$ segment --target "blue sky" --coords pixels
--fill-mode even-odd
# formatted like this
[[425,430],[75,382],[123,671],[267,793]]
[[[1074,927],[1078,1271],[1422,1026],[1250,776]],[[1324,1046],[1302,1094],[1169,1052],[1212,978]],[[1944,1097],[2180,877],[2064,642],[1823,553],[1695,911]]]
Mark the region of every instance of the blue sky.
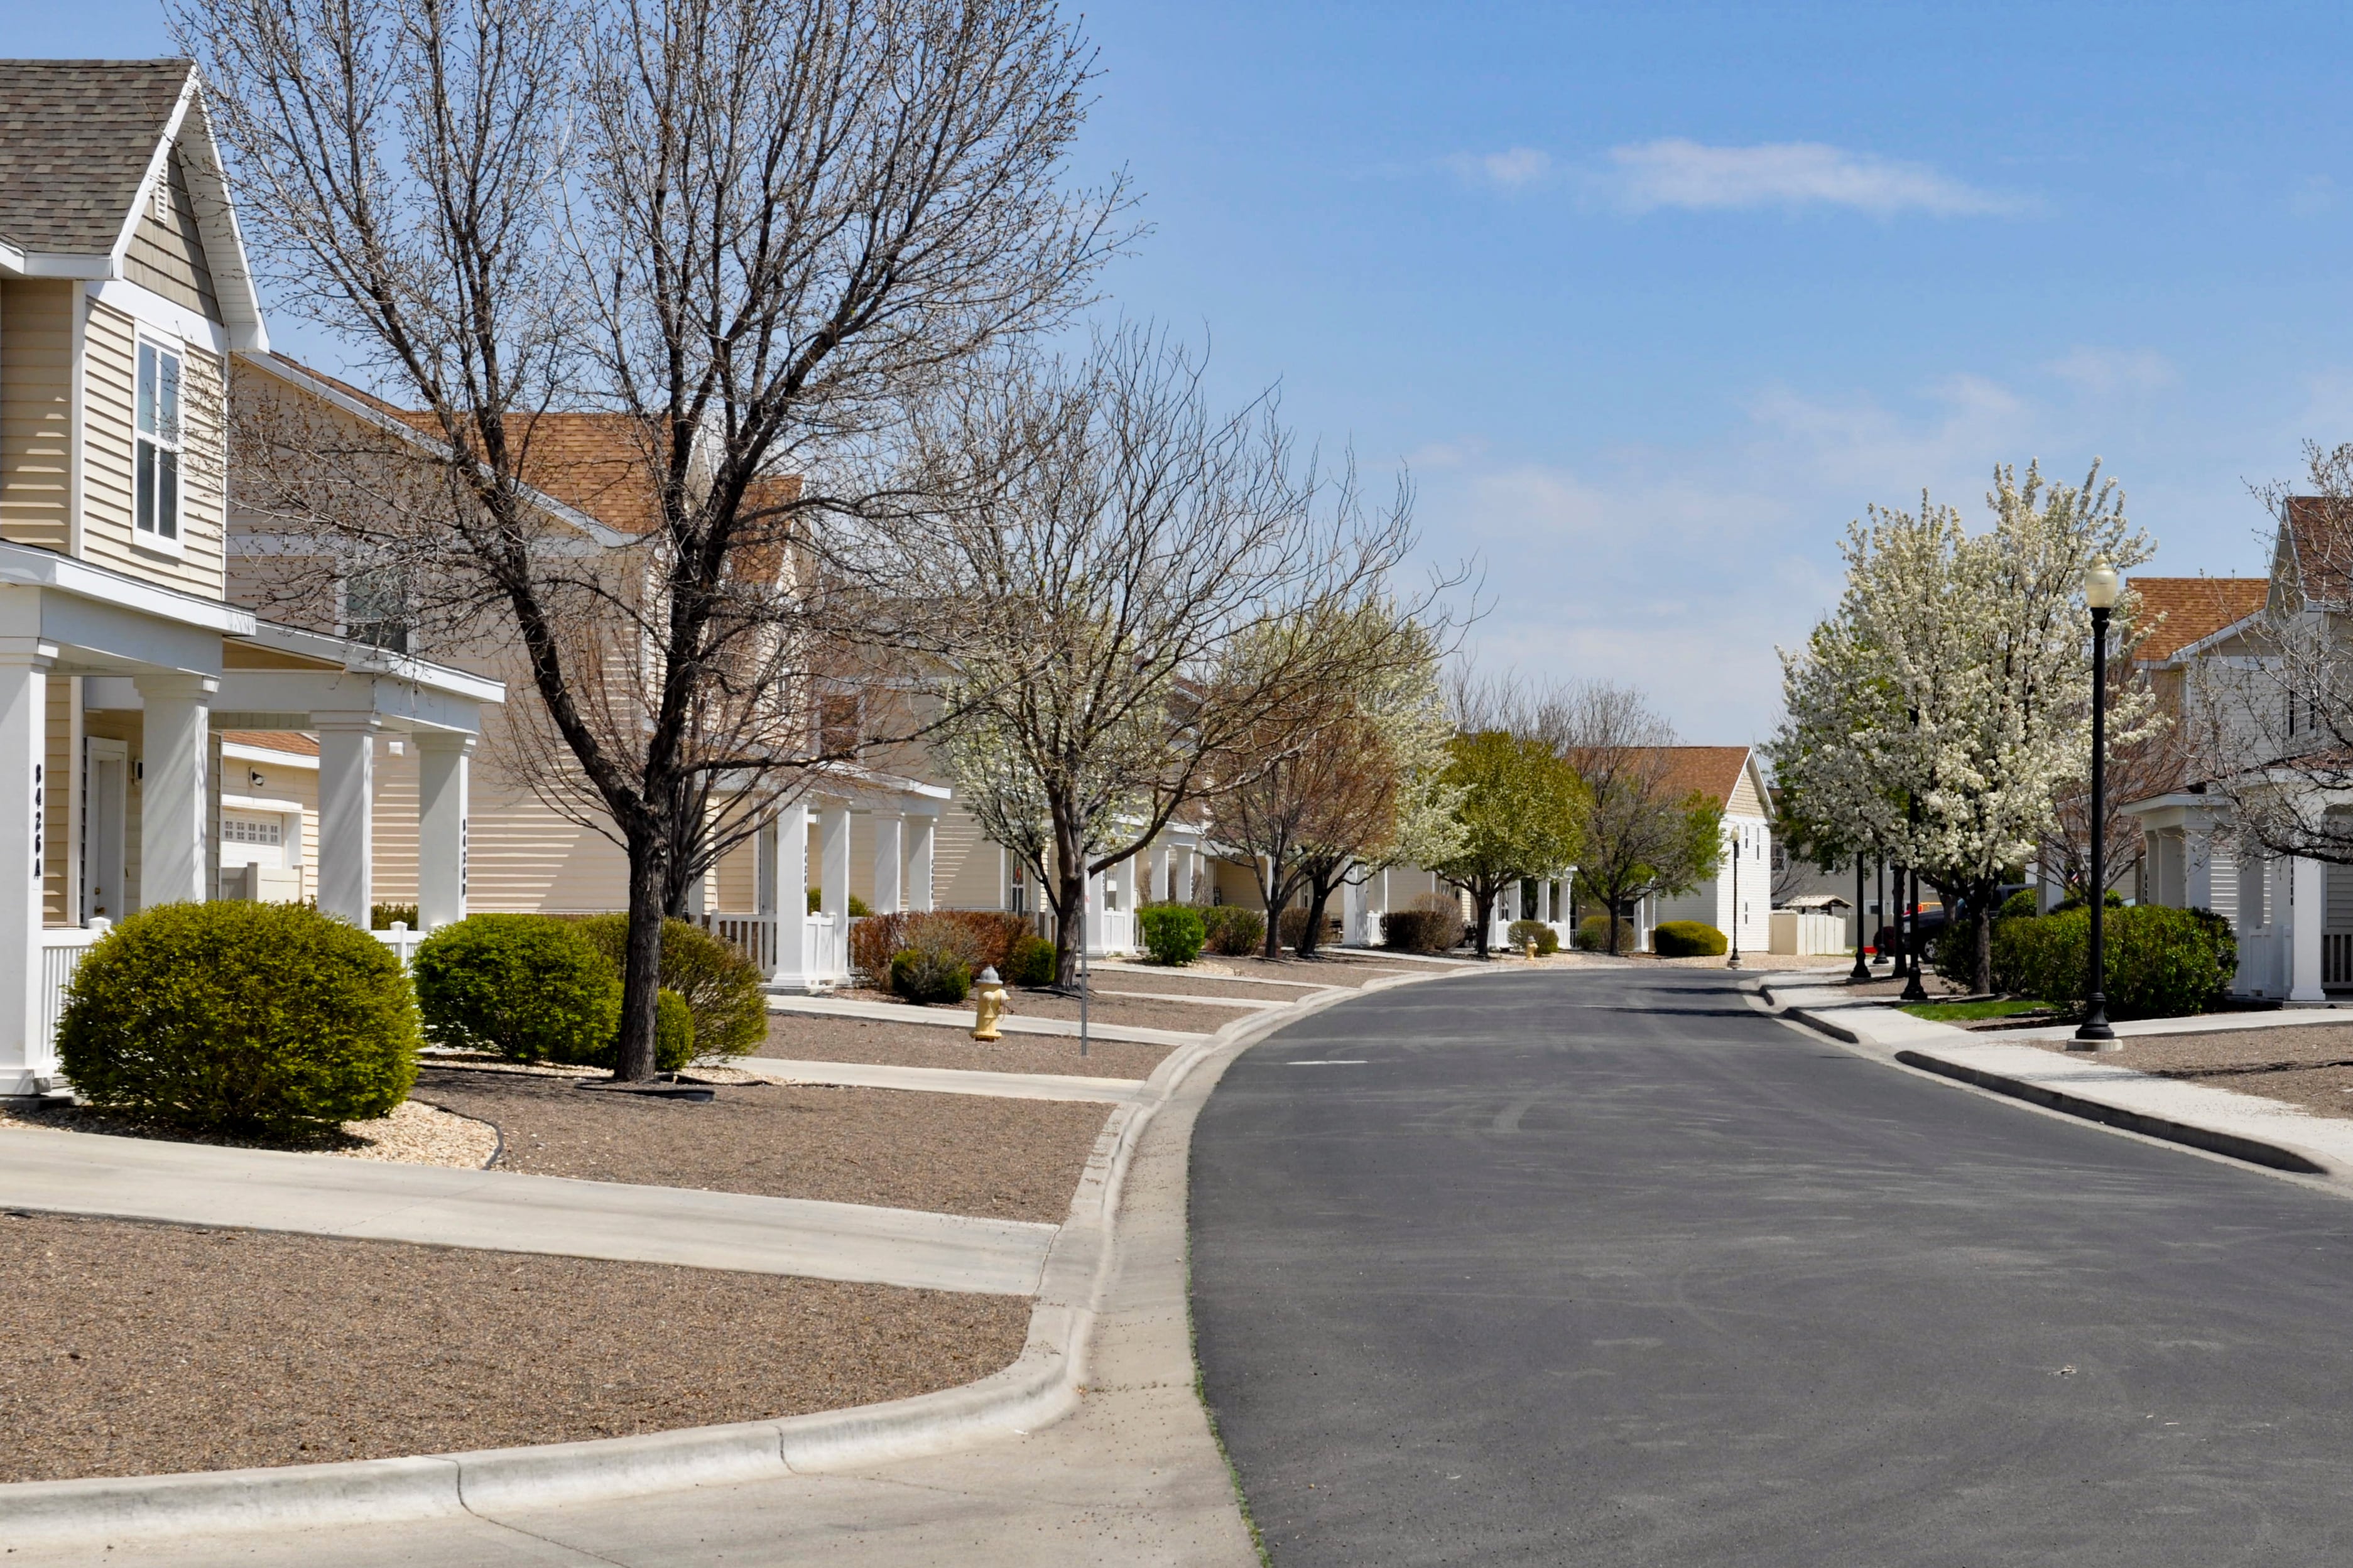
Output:
[[[1086,11],[1105,70],[1080,172],[1127,165],[1155,232],[1106,279],[1119,310],[1213,340],[1217,384],[1235,397],[1280,377],[1288,418],[1373,470],[1411,463],[1428,554],[1481,562],[1489,609],[1470,640],[1483,665],[1641,685],[1695,742],[1761,740],[1778,716],[1777,644],[1793,643],[1835,598],[1840,531],[1871,500],[1912,505],[1924,486],[1978,518],[1990,465],[2032,458],[2070,478],[2103,457],[2169,573],[2260,571],[2263,517],[2245,485],[2296,474],[2300,441],[2353,439],[2353,329],[2345,308],[2353,233],[2345,14],[2316,6],[1451,6],[1117,2]],[[37,8],[11,0],[10,53],[130,55],[163,52],[160,14],[145,4]]]

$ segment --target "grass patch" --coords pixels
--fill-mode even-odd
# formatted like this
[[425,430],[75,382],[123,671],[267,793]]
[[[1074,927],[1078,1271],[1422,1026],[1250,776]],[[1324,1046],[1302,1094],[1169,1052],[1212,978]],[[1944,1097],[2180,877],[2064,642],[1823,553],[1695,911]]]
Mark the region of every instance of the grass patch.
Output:
[[1928,1003],[1907,1005],[1899,1009],[1913,1016],[1934,1021],[1969,1021],[2053,1011],[2045,1003],[2025,1000],[1985,1000],[1959,1003]]

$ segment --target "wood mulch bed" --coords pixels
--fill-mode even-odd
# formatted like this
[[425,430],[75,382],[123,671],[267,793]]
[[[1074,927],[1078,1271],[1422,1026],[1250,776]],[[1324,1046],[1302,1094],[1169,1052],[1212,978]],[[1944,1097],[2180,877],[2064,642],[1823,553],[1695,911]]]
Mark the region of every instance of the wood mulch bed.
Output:
[[776,1012],[770,1016],[767,1039],[757,1054],[767,1057],[945,1068],[1141,1079],[1149,1077],[1174,1047],[1094,1039],[1082,1058],[1077,1038],[1008,1033],[997,1043],[974,1042],[966,1030],[929,1025]]
[[687,1426],[776,1417],[904,1397],[967,1383],[1010,1363],[1022,1347],[1031,1304],[1026,1300],[617,1262],[89,1218],[0,1213],[0,1277],[7,1280],[10,1331],[0,1342],[0,1482],[299,1464],[609,1437]]
[[565,1078],[427,1064],[420,1072],[414,1097],[497,1125],[504,1136],[497,1169],[592,1180],[816,1199],[1052,1223],[1065,1219],[1077,1184],[1108,1113],[1103,1105],[879,1089],[751,1084],[720,1086],[708,1104],[585,1089]]
[[[2284,1101],[2325,1116],[2353,1117],[2353,1024],[2286,1026],[2204,1034],[2122,1037],[2122,1050],[2078,1058],[2222,1089]],[[2065,1041],[2018,1041],[2063,1054]]]

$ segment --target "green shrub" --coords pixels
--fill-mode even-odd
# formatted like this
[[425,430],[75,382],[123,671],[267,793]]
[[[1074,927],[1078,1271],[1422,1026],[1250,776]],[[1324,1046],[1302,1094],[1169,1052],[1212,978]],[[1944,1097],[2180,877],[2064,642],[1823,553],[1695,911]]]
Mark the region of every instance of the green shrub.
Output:
[[[2052,913],[2063,913],[2087,908],[2089,900],[2078,891],[2071,890],[2053,905]],[[2112,888],[2105,896],[2105,907],[2110,910],[2126,907],[2121,895]]]
[[1523,920],[1513,922],[1507,931],[1508,945],[1515,952],[1523,951],[1529,941],[1535,942],[1539,955],[1549,955],[1559,951],[1558,934],[1548,922],[1534,920]]
[[1153,963],[1173,966],[1188,965],[1200,952],[1207,939],[1207,927],[1198,910],[1187,905],[1164,904],[1145,907],[1137,916],[1144,945]]
[[1725,934],[1709,923],[1689,921],[1671,921],[1659,923],[1652,931],[1652,950],[1660,957],[1722,956],[1728,950]]
[[[2226,920],[2210,911],[2144,906],[2107,910],[2104,914],[2105,998],[2107,1016],[2116,1019],[2187,1016],[2210,1010],[2225,997],[2237,963],[2236,942]],[[1998,983],[2014,993],[2079,1010],[2086,995],[2090,910],[2081,908],[2043,917],[2001,921],[1994,930],[1994,966]]]
[[[1580,951],[1603,952],[1609,947],[1609,919],[1606,914],[1587,917],[1577,924],[1575,934],[1575,944]],[[1621,919],[1619,926],[1617,952],[1621,954],[1634,952],[1634,923],[1629,919]]]
[[[678,994],[692,1014],[694,1039],[701,1056],[708,1058],[741,1056],[753,1050],[766,1039],[767,1012],[759,968],[733,946],[689,921],[673,919],[664,921],[657,984]],[[576,922],[610,964],[617,978],[624,975],[628,917],[617,912]]]
[[1223,956],[1247,956],[1261,952],[1265,932],[1264,916],[1258,911],[1232,905],[1215,905],[1200,910],[1205,925],[1205,942],[1208,950]]
[[1401,952],[1429,953],[1446,952],[1461,940],[1461,923],[1458,913],[1427,909],[1409,909],[1385,912],[1381,918],[1382,941],[1386,946]]
[[2037,905],[2037,891],[2032,889],[2021,889],[2009,896],[1996,912],[1996,921],[2020,917],[2035,917],[2039,912]]
[[664,986],[658,991],[656,1028],[657,1070],[673,1073],[687,1068],[697,1057],[697,1021],[689,1001],[680,993]]
[[622,988],[619,973],[580,923],[528,914],[479,914],[440,929],[419,946],[411,963],[427,1037],[441,1046],[492,1051],[517,1061],[594,1065],[609,1055],[618,1025]]
[[[875,913],[866,900],[852,892],[848,899],[848,913],[852,918],[871,917]],[[812,885],[806,890],[807,913],[815,914],[821,912],[822,889]]]
[[378,931],[389,931],[396,921],[413,931],[420,929],[418,906],[415,904],[375,903],[371,905],[371,929]]
[[391,952],[374,937],[304,905],[232,901],[163,905],[132,914],[90,949],[71,980],[57,1041],[64,1071],[80,1098],[93,1104],[194,1130],[306,1138],[386,1114],[406,1098],[417,1074],[417,1021],[409,986]]
[[962,1003],[968,995],[972,979],[972,969],[958,957],[938,949],[910,949],[894,955],[891,964],[891,988],[896,994],[921,1005]]
[[1057,977],[1058,952],[1054,943],[1031,932],[1026,932],[1014,942],[1006,963],[999,967],[1000,977],[1009,985],[1035,987],[1051,985]]

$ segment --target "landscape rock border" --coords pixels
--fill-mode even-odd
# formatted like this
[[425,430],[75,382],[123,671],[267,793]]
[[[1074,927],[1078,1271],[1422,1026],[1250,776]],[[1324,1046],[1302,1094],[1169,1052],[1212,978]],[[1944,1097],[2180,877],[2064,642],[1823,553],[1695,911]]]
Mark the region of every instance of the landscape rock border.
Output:
[[1404,985],[1489,972],[1480,963],[1375,978],[1359,987],[1320,992],[1277,1010],[1237,1020],[1171,1053],[1145,1081],[1155,1095],[1150,1103],[1114,1107],[1083,1171],[1068,1216],[1049,1250],[1024,1348],[1010,1366],[969,1384],[897,1401],[792,1417],[570,1443],[313,1465],[0,1485],[0,1547],[413,1520],[762,1479],[933,1453],[1048,1425],[1073,1409],[1085,1379],[1088,1342],[1112,1274],[1116,1212],[1128,1165],[1145,1126],[1203,1063],[1239,1052],[1299,1018],[1356,998]]

